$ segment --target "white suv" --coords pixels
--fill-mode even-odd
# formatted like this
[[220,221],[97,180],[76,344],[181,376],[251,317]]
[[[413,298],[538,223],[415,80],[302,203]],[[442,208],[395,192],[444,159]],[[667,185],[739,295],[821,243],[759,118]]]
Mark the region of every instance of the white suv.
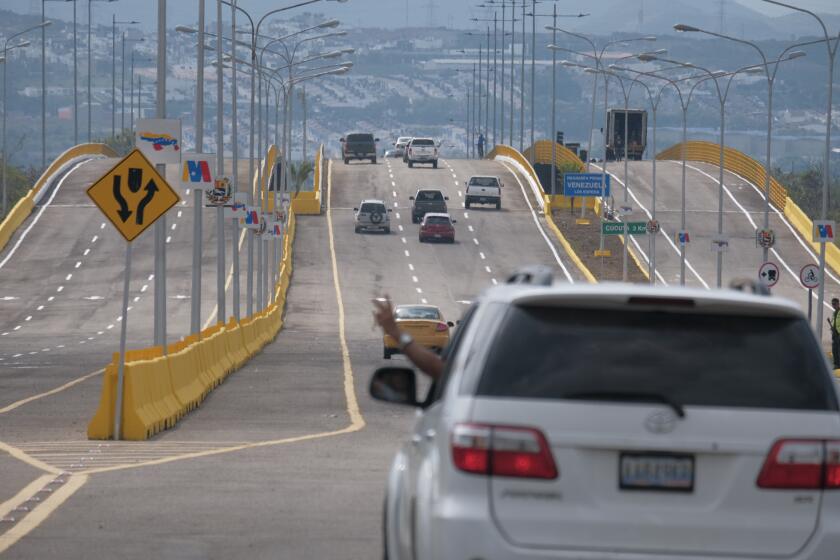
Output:
[[692,560],[768,559],[835,560],[840,557],[840,418],[837,387],[806,319],[794,304],[781,299],[730,291],[706,291],[621,284],[549,286],[519,283],[491,288],[467,311],[447,351],[446,370],[425,401],[417,402],[413,370],[387,367],[376,371],[369,387],[374,398],[421,407],[414,432],[395,457],[388,479],[384,515],[385,556],[391,560],[483,559]]

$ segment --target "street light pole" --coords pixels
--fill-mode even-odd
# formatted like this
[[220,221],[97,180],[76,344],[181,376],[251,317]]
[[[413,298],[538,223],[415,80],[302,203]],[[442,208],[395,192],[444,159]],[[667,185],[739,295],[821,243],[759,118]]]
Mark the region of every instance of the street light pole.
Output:
[[493,50],[493,145],[498,144],[497,127],[497,102],[498,94],[497,71],[498,50],[497,45],[498,38],[497,25],[498,21],[496,12],[494,12]]
[[[224,136],[223,73],[223,50],[222,39],[223,35],[222,8],[222,0],[217,0],[217,19],[216,42],[217,64],[217,128],[216,132],[217,154],[217,178],[224,177]],[[225,269],[224,226],[223,207],[218,206],[216,210],[217,234],[217,322],[222,323],[226,322],[225,295]]]
[[[41,120],[41,141],[41,169],[46,169],[46,98],[47,94],[46,83],[46,50],[45,52],[46,37],[45,33],[46,27],[42,25],[41,30]],[[41,22],[45,21],[45,0],[41,0]]]
[[[236,43],[236,8],[237,0],[232,0],[231,13],[231,33],[232,43],[231,72],[232,76],[231,83],[232,123],[232,149],[233,169],[232,173],[233,181],[232,189],[235,196],[239,188],[238,179],[238,122],[237,107],[238,96]],[[240,305],[240,273],[239,250],[239,220],[233,220],[232,251],[233,267],[234,271],[232,288],[233,310],[234,316],[237,322],[241,320]],[[219,54],[221,59],[221,50]]]
[[[166,236],[167,224],[165,213],[154,223],[155,233],[155,268],[154,272],[155,292],[154,308],[155,322],[154,337],[156,346],[161,346],[165,354],[167,352],[166,281]],[[158,0],[157,43],[157,75],[156,116],[160,119],[166,118],[166,0]],[[157,169],[161,176],[165,176],[165,165],[158,164]]]
[[526,31],[525,25],[526,9],[526,0],[522,1],[522,14],[521,18],[522,22],[521,33],[521,54],[520,77],[520,110],[519,121],[520,125],[519,136],[519,150],[521,154],[524,150],[525,120],[525,63],[526,51],[525,47]]
[[510,87],[509,98],[510,102],[509,115],[509,144],[512,148],[514,143],[514,96],[515,74],[515,31],[516,27],[515,10],[515,2],[512,1],[511,6],[511,42],[510,65]]

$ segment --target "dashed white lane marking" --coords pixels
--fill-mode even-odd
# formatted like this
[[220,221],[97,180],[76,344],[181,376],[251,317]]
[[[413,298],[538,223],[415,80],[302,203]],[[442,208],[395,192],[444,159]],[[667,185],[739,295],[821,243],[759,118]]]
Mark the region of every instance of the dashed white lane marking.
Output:
[[396,191],[392,191],[392,195],[395,199],[397,196],[397,195]]
[[[182,217],[182,212],[180,209],[177,213],[177,217],[179,218]],[[188,195],[188,192],[187,193]]]
[[167,236],[165,241],[167,244],[171,242],[171,236]]
[[415,269],[414,265],[410,263],[408,265],[410,271],[414,271]]
[[479,242],[477,238],[473,238],[473,241],[475,245],[479,245]]
[[468,225],[468,231],[473,232],[474,232],[474,229],[472,225]]
[[100,227],[101,231],[103,229],[105,229],[106,225],[106,224],[104,221],[103,223],[101,223]]
[[[458,181],[454,181],[454,184],[457,186],[459,186],[460,183]],[[458,194],[459,197],[462,196],[462,193],[459,189]]]
[[410,257],[410,254],[408,250],[405,250],[404,253],[406,257]]
[[393,204],[396,209],[398,206],[398,202],[395,201]]
[[493,285],[497,285],[498,283],[498,282],[496,278],[492,278],[491,281]]
[[424,304],[428,304],[428,300],[425,298],[421,298],[421,302]]
[[24,320],[26,322],[30,321],[32,318],[32,316],[31,315],[27,316]]
[[154,274],[150,274],[148,277],[148,281],[152,281],[154,278]]
[[423,292],[421,288],[417,287],[416,290],[418,294],[422,294]]
[[49,296],[47,299],[48,302],[52,302],[55,298],[54,296]]
[[407,239],[404,237],[401,238],[401,239],[404,244],[407,244]]
[[63,291],[64,287],[65,286],[59,286],[56,291],[60,293],[61,292]]
[[81,261],[77,261],[74,266],[75,269],[79,269],[82,264],[82,262]]
[[106,328],[106,330],[110,330],[114,328],[115,325],[113,324],[109,324]]
[[468,212],[464,212],[463,215],[465,219],[469,219],[469,215]]
[[488,273],[492,273],[491,268],[489,266],[485,266],[485,271]]
[[83,252],[83,256],[87,256],[90,252],[90,248],[88,248]]
[[96,235],[95,234],[91,240],[91,243],[95,243],[98,239],[98,236]]
[[402,225],[398,225],[398,228],[400,232],[404,231],[404,227]]
[[65,281],[70,281],[72,279],[73,275],[74,274],[70,273],[68,274],[67,275]]
[[144,293],[148,288],[148,284],[144,284],[141,288],[141,293]]
[[417,276],[412,276],[412,281],[415,283],[419,283],[419,280]]
[[19,326],[16,326],[11,330],[15,331],[19,330],[21,327],[21,325],[17,325]]
[[396,212],[398,213],[395,213],[395,215],[397,219],[401,219],[400,213]]
[[482,260],[484,260],[486,259],[486,255],[482,252],[479,252],[479,255]]
[[135,296],[133,300],[135,303],[139,302],[140,298],[140,296]]
[[174,231],[177,227],[177,223],[173,223],[171,226],[171,230]]
[[43,305],[39,305],[36,309],[36,311],[40,311],[44,309],[45,306]]

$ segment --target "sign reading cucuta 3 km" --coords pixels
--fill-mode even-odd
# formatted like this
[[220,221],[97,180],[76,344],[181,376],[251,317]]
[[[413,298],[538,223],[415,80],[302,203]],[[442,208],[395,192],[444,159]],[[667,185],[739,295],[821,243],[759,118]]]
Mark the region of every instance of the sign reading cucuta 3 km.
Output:
[[183,153],[181,164],[181,184],[184,189],[205,190],[212,190],[214,186],[216,159],[215,154]]
[[155,164],[167,164],[180,163],[182,158],[181,143],[181,121],[177,119],[141,119],[136,121],[135,145],[149,161]]

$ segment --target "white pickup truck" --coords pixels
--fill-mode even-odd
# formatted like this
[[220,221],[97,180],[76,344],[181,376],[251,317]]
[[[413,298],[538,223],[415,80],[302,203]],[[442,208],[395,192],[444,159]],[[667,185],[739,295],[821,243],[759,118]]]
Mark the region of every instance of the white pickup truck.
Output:
[[466,187],[465,200],[465,208],[470,208],[471,204],[488,204],[495,205],[497,210],[501,208],[501,191],[503,184],[499,177],[491,176],[473,176],[465,183]]
[[408,167],[412,168],[417,163],[431,163],[436,170],[438,164],[438,145],[432,138],[413,138],[408,144],[406,148],[407,151],[406,156]]

